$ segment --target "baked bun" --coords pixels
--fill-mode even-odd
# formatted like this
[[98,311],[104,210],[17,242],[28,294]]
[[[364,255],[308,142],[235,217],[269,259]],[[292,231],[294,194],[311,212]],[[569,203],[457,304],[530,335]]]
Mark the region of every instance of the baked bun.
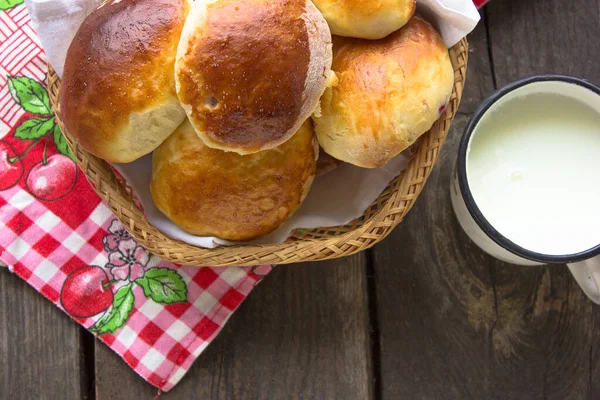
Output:
[[321,100],[320,114],[313,115],[317,135],[322,148],[335,158],[361,167],[374,168],[381,166],[412,144],[422,134],[429,130],[445,109],[453,90],[454,74],[448,52],[441,37],[430,24],[416,15],[401,30],[378,41],[334,37],[334,58],[332,67],[338,78],[337,85],[327,90]]
[[61,116],[69,133],[85,150],[105,160],[120,163],[130,162],[154,150],[185,119],[185,113],[177,99],[174,78],[174,64],[177,46],[189,6],[185,0],[112,0],[105,3],[86,18],[75,36],[67,53],[60,91],[60,104]]
[[310,0],[196,0],[187,19],[178,48],[176,67],[176,79],[179,98],[196,132],[206,145],[213,148],[245,154],[249,154],[276,147],[290,138],[314,110],[327,84],[331,65],[331,33],[322,15]]
[[404,26],[413,15],[416,7],[416,0],[313,0],[318,9],[322,12],[330,27],[332,34],[349,37],[369,39],[380,39]]
[[318,147],[312,126],[309,119],[292,138],[277,148],[243,156],[233,152],[227,152],[207,147],[198,137],[190,123],[186,121],[153,153],[153,165],[150,189],[156,207],[181,228],[193,234],[231,240],[249,240],[272,232],[298,209],[308,192],[314,177]]

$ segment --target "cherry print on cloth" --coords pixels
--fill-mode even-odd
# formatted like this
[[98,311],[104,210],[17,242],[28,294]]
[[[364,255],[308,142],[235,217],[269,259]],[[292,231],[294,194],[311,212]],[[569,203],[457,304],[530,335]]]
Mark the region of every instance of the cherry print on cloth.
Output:
[[0,0],[0,41],[4,46],[0,46],[0,260],[14,273],[63,310],[75,321],[91,331],[122,358],[137,374],[162,391],[168,391],[182,379],[194,361],[217,335],[235,310],[270,268],[216,268],[176,265],[152,256],[131,237],[93,190],[75,163],[54,117],[46,89],[47,67],[45,56],[33,31],[27,10],[20,0]]
[[107,286],[109,280],[105,272],[102,268],[95,266],[84,266],[71,273],[64,282],[61,293],[61,303],[64,309],[74,317],[81,318],[91,317],[108,309],[113,304],[113,293]]
[[[5,190],[17,184],[26,172],[25,186],[26,190],[39,200],[48,201],[55,201],[69,194],[75,186],[77,179],[78,169],[74,161],[74,157],[68,147],[52,111],[48,94],[46,89],[42,83],[26,76],[7,76],[7,86],[11,97],[25,113],[15,126],[11,133],[0,142],[0,190]],[[28,170],[26,171],[22,159],[26,157],[30,161],[34,160],[34,165],[27,165]],[[19,153],[15,152],[15,147],[23,147],[20,142],[25,143],[26,147]]]
[[35,165],[30,171],[27,177],[26,186],[29,192],[39,199],[47,201],[55,201],[66,195],[72,191],[76,182],[78,171],[76,164],[69,158],[61,154],[55,154]]
[[17,155],[13,147],[8,143],[4,141],[0,141],[0,190],[6,190],[17,184],[23,174],[23,164],[21,160]]
[[[152,255],[127,234],[119,221],[114,219],[102,241],[110,251],[104,269],[98,266],[86,266],[73,271],[63,283],[60,297],[64,310],[76,318],[88,318],[103,312],[102,316],[88,329],[97,334],[114,333],[126,323],[131,313],[135,301],[134,286],[140,286],[144,296],[159,304],[173,304],[187,301],[187,286],[178,272],[168,268],[148,267]],[[110,271],[111,280],[106,271]],[[115,289],[114,296],[112,290],[113,285]]]

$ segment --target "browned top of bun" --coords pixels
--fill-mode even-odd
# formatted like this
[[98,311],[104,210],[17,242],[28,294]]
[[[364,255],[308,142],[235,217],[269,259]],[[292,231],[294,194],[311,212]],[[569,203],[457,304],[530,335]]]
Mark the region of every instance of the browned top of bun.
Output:
[[153,167],[150,188],[156,207],[179,226],[192,234],[217,237],[230,240],[247,240],[270,233],[291,216],[296,211],[307,194],[314,176],[318,149],[312,126],[309,119],[292,138],[276,148],[242,156],[234,152],[226,152],[208,147],[200,140],[189,122],[185,122],[153,152]]
[[329,24],[332,34],[355,38],[374,39],[380,39],[401,28],[411,17],[415,13],[416,5],[416,0],[314,0],[315,4],[323,14]]
[[86,18],[80,27],[68,51],[62,80],[60,102],[62,118],[68,130],[90,152],[117,137],[124,124],[128,124],[131,112],[140,112],[164,101],[166,96],[176,96],[174,77],[174,63],[179,35],[185,21],[187,2],[183,0],[125,0],[105,3]]
[[[206,144],[212,147],[249,153],[263,149],[267,143],[278,143],[292,135],[302,121],[298,121],[306,102],[305,87],[311,61],[311,53],[307,17],[307,0],[219,0],[206,4],[206,12],[196,13],[193,9],[188,24],[193,26],[193,32],[186,38],[187,24],[179,51],[177,65],[178,95],[194,126]],[[324,29],[329,33],[324,20]],[[315,14],[319,12],[311,5]]]
[[338,78],[337,84],[326,91],[321,100],[320,114],[313,117],[319,142],[323,149],[335,158],[361,167],[378,168],[412,144],[419,136],[427,131],[440,116],[451,96],[454,82],[454,72],[447,50],[439,33],[427,22],[418,16],[414,16],[404,27],[384,38],[376,41],[338,37],[334,37],[334,59],[332,68]]

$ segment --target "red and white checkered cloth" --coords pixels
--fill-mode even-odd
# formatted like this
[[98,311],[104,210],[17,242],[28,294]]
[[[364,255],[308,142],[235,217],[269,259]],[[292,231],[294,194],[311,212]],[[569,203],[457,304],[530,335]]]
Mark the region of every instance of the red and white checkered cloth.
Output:
[[109,346],[146,380],[163,391],[168,391],[183,377],[194,361],[214,338],[234,311],[270,268],[204,268],[177,266],[152,256],[131,238],[92,189],[75,165],[53,118],[45,86],[46,64],[42,50],[21,0],[0,0],[0,260],[14,272]]

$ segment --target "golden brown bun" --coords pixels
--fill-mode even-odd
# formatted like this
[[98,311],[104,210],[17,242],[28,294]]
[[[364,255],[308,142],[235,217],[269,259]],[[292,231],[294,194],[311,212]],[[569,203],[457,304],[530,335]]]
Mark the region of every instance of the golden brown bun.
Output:
[[298,209],[308,192],[314,177],[318,147],[312,126],[309,119],[292,138],[277,148],[243,156],[233,152],[226,152],[205,146],[187,120],[153,153],[153,167],[150,188],[156,207],[181,228],[193,234],[231,240],[249,240],[272,232]]
[[208,147],[248,154],[278,146],[293,135],[314,110],[326,86],[331,66],[331,34],[324,18],[310,0],[197,0],[191,10],[183,31],[177,54],[176,71],[177,88],[180,101],[199,136]]
[[331,156],[324,151],[320,150],[316,166],[316,176],[321,176],[326,174],[330,172],[339,166],[343,162],[336,159]]
[[178,41],[189,8],[185,0],[123,0],[106,2],[86,18],[79,29],[68,51],[61,85],[60,100],[61,116],[69,133],[86,151],[111,162],[130,162],[154,150],[186,117],[177,99],[174,78],[174,63]]
[[416,7],[416,0],[313,0],[318,9],[322,12],[330,27],[332,34],[350,37],[368,39],[380,39],[404,26],[413,15]]
[[337,159],[362,167],[373,168],[379,167],[408,147],[421,135],[430,129],[448,103],[453,89],[453,70],[446,47],[440,36],[431,25],[416,15],[399,31],[381,40],[373,41],[335,37],[333,69],[338,77],[337,86],[326,90],[321,100],[320,114],[312,115],[320,145],[325,151]]

